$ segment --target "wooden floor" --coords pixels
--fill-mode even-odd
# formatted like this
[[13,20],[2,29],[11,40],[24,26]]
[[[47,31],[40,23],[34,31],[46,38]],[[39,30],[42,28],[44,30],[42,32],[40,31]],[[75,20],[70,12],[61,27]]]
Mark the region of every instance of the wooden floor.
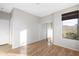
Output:
[[47,41],[45,40],[43,40],[41,41],[27,45],[27,49],[25,45],[25,47],[15,48],[17,49],[12,49],[10,45],[7,44],[0,46],[0,56],[20,56],[24,55],[25,57],[25,55],[32,56],[79,56],[79,52],[77,51],[76,51],[62,47],[55,45],[48,46]]
[[30,56],[79,56],[79,52],[77,51],[76,51],[62,47],[55,45],[48,46],[47,43],[47,41],[45,40],[44,40],[34,43],[28,45],[27,48],[27,55]]
[[19,48],[15,49],[14,48],[13,50],[9,44],[4,44],[6,45],[0,45],[0,56],[16,56],[20,55],[20,49]]

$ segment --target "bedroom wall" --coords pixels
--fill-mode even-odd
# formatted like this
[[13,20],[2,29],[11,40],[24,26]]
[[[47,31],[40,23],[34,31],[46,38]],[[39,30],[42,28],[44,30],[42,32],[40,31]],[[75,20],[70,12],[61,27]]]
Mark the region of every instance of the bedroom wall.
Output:
[[[39,18],[28,13],[21,10],[17,9],[14,8],[12,12],[12,16],[11,21],[12,21],[11,25],[12,24],[11,26],[13,27],[13,30],[10,31],[12,32],[11,35],[12,42],[11,40],[12,44],[12,48],[15,48],[20,47],[20,32],[24,30],[28,31],[27,32],[26,34],[27,34],[26,38],[27,37],[26,41],[28,42],[25,44],[29,44],[34,42],[39,41],[39,22],[38,24],[39,21],[38,20]],[[25,42],[24,41],[24,43],[25,43]]]
[[0,45],[7,44],[9,44],[9,26],[10,14],[6,13],[7,12],[0,11]]
[[64,13],[70,12],[76,10],[78,10],[79,6],[78,4],[77,6],[75,6],[62,10],[57,12],[53,14],[54,20],[54,44],[55,44],[65,47],[75,50],[78,50],[79,52],[79,48],[78,44],[79,46],[79,41],[75,40],[70,39],[72,40],[67,39],[63,39],[62,36],[62,19],[61,15]]

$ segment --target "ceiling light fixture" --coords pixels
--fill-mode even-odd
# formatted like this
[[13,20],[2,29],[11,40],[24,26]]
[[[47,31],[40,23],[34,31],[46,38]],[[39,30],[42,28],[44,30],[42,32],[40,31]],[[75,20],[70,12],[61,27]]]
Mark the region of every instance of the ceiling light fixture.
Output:
[[40,5],[40,3],[35,3],[36,5]]

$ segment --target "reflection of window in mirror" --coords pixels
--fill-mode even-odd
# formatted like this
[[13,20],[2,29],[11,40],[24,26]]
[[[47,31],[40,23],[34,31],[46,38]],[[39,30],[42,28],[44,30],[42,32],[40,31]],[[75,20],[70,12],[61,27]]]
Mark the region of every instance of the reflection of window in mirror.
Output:
[[62,23],[63,29],[62,34],[64,39],[67,39],[78,40],[78,11],[74,11],[72,12],[63,14],[62,17]]

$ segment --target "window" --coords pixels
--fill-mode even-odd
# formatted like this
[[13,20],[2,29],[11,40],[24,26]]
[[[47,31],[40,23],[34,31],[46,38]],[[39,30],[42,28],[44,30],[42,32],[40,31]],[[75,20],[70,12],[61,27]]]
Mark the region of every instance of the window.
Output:
[[63,36],[63,38],[66,39],[70,39],[79,40],[79,30],[78,32],[79,28],[78,24],[79,26],[79,20],[78,22],[79,16],[79,11],[77,10],[78,11],[73,11],[68,13],[62,14],[62,20],[63,24],[62,22],[63,28],[63,32],[62,30]]
[[68,20],[64,20],[63,23],[63,38],[72,39],[77,39],[77,29],[78,19],[72,19]]

